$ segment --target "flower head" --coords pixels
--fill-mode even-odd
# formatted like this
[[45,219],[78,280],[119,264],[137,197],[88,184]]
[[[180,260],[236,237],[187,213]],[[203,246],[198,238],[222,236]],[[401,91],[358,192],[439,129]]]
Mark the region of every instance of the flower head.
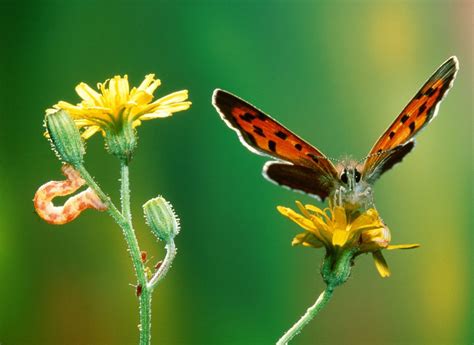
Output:
[[390,276],[390,272],[381,252],[382,249],[406,249],[415,248],[419,246],[418,244],[399,245],[393,246],[389,245],[391,239],[391,235],[389,230],[380,217],[375,207],[364,211],[350,211],[340,206],[334,206],[323,210],[313,205],[302,205],[298,200],[296,203],[301,213],[296,212],[292,209],[280,206],[277,207],[279,212],[293,221],[305,230],[304,232],[296,235],[292,242],[292,245],[299,245],[308,246],[316,248],[325,247],[328,254],[337,253],[349,250],[353,251],[355,255],[369,252],[373,253],[373,255],[376,267],[382,277]]
[[139,86],[130,89],[127,74],[123,77],[117,76],[107,80],[103,83],[97,83],[98,92],[82,81],[75,89],[82,101],[76,105],[63,101],[58,102],[53,108],[66,110],[75,121],[76,125],[81,129],[83,138],[87,139],[100,130],[104,136],[109,127],[120,126],[123,122],[131,123],[133,128],[139,126],[141,121],[167,117],[176,112],[187,110],[192,103],[187,100],[189,91],[183,90],[175,92],[152,102],[154,92],[161,83],[160,79],[155,79],[154,74],[149,74]]
[[123,76],[116,76],[97,85],[98,92],[82,81],[75,89],[78,95],[82,98],[81,102],[75,105],[64,101],[59,102],[45,112],[50,113],[60,109],[68,112],[81,132],[82,138],[87,139],[99,131],[104,135],[110,152],[119,156],[130,156],[136,145],[135,127],[139,126],[142,121],[171,116],[175,112],[186,110],[190,107],[191,103],[188,99],[188,90],[182,90],[170,94],[153,101],[153,93],[161,83],[160,79],[155,79],[154,74],[149,74],[138,87],[134,87],[130,89],[127,75]]

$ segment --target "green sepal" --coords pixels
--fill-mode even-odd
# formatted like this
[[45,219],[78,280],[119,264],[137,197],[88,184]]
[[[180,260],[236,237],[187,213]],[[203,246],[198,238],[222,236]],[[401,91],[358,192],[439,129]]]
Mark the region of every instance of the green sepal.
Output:
[[55,152],[59,159],[76,167],[83,163],[83,157],[85,153],[85,147],[78,128],[69,114],[65,110],[60,110],[56,112],[45,115],[45,126],[54,152]]
[[130,122],[121,122],[123,123],[115,124],[112,128],[112,126],[105,129],[105,140],[106,148],[109,153],[114,155],[120,159],[121,161],[130,162],[133,156],[133,153],[137,145],[138,140],[136,131]]
[[323,263],[321,267],[321,274],[325,282],[329,287],[334,288],[346,282],[350,275],[352,266],[356,251],[355,249],[346,249],[339,251],[339,250],[326,253]]

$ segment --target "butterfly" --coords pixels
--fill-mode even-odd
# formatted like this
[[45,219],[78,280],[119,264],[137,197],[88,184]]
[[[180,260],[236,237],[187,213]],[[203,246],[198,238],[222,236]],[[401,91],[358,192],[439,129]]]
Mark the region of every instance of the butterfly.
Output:
[[308,194],[322,201],[328,197],[335,203],[356,208],[372,204],[372,186],[380,176],[402,160],[415,146],[414,138],[437,114],[440,103],[451,87],[458,70],[458,60],[454,55],[440,66],[416,94],[385,132],[381,135],[364,160],[358,162],[350,159],[343,159],[336,165],[319,150],[252,105],[224,90],[216,89],[213,94],[213,105],[227,125],[236,132],[243,145],[256,154],[269,156],[276,159],[265,163],[263,170],[264,177],[281,186]]

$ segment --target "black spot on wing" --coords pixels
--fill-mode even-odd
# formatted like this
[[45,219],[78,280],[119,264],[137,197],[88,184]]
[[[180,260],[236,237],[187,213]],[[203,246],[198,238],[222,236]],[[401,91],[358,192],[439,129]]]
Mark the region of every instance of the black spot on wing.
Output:
[[411,122],[409,126],[410,132],[411,133],[413,133],[415,129],[415,122],[413,122],[415,121]]
[[423,114],[426,109],[427,108],[426,103],[424,103],[418,108],[418,112],[417,116],[419,116]]
[[240,115],[240,118],[245,121],[250,123],[257,117],[249,113],[245,113],[244,115]]
[[252,134],[248,133],[245,133],[246,136],[248,140],[253,146],[257,146],[257,143],[255,138]]
[[298,143],[293,146],[299,151],[303,150],[302,149],[302,145]]
[[257,113],[257,118],[260,120],[265,121],[268,117],[264,114],[260,112]]
[[276,133],[275,131],[275,135],[280,138],[284,140],[288,137],[286,133],[285,135],[285,133],[281,131],[277,131]]
[[395,132],[391,131],[389,134],[389,138],[391,139],[395,136]]
[[254,133],[255,133],[260,136],[263,137],[265,137],[265,135],[262,129],[263,128],[261,128],[257,126],[253,125],[253,129]]
[[276,143],[274,141],[270,140],[268,142],[268,147],[270,151],[275,152],[276,152]]
[[401,123],[404,123],[409,119],[409,115],[405,114],[404,114],[401,119],[401,121],[400,119]]
[[430,97],[436,92],[436,88],[430,87],[425,93],[426,96]]
[[314,162],[318,163],[319,160],[317,156],[311,153],[307,153],[307,156],[311,158]]

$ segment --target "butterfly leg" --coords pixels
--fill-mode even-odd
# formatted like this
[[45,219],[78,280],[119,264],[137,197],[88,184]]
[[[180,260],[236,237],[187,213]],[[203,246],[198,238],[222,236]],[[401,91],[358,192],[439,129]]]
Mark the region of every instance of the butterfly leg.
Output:
[[344,187],[343,186],[339,186],[335,191],[332,200],[333,205],[336,206],[343,206],[343,193],[347,192],[347,189]]

